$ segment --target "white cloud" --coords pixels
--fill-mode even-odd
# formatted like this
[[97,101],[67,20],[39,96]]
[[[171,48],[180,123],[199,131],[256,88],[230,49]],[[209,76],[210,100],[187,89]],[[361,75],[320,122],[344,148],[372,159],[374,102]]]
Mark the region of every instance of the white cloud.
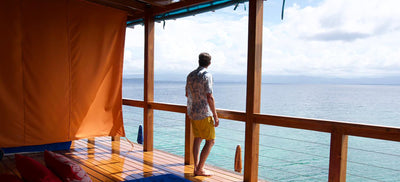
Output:
[[396,10],[397,1],[370,1],[354,0],[350,1],[328,0],[318,6],[301,8],[295,4],[285,10],[285,18],[283,22],[272,27],[264,27],[264,50],[263,54],[264,66],[264,73],[273,74],[302,75],[310,75],[344,77],[362,77],[400,75],[400,69],[391,69],[394,68],[400,68],[400,57],[399,53],[400,41],[400,11]]
[[144,40],[144,31],[143,27],[135,27],[135,29],[127,28],[126,31],[125,43],[124,60],[124,65],[123,74],[126,75],[139,75],[143,74],[144,58],[144,52],[143,48]]
[[[400,11],[396,10],[400,2],[393,0],[378,1],[374,0],[365,1],[361,0],[327,0],[312,6],[293,4],[286,4],[284,21],[276,23],[264,22],[263,43],[263,74],[284,75],[305,75],[347,77],[366,77],[400,75]],[[242,9],[234,11],[230,8],[222,10],[166,22],[165,30],[160,22],[156,24],[155,49],[155,70],[159,73],[186,73],[197,67],[197,55],[204,51],[208,52],[213,56],[211,69],[214,73],[237,74],[246,75],[247,49],[247,16]],[[143,73],[143,26],[136,26],[134,30],[128,30],[125,56],[124,73]],[[280,4],[266,4],[274,7],[265,7],[263,10],[280,8]]]

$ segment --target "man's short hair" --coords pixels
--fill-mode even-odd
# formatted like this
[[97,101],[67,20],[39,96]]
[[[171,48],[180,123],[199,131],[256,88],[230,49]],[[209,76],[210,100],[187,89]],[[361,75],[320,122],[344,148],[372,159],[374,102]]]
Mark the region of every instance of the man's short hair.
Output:
[[199,66],[206,67],[208,67],[211,63],[211,58],[210,54],[209,54],[205,52],[201,53],[199,55]]

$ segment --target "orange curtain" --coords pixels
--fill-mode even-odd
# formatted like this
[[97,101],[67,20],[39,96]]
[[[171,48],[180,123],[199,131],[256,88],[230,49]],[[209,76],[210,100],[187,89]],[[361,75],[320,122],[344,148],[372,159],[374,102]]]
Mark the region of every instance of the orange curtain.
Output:
[[11,147],[52,143],[97,136],[125,136],[122,118],[122,69],[126,19],[125,12],[81,0],[5,0],[0,2],[0,20],[3,25],[0,31],[1,40],[0,47],[0,147]]

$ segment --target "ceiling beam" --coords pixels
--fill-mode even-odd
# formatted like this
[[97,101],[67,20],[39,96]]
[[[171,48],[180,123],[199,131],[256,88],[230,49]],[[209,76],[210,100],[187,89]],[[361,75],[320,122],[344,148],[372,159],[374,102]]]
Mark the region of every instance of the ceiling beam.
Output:
[[168,5],[172,3],[172,0],[141,0],[141,1],[154,6],[160,6],[158,7],[163,6],[164,6]]
[[143,19],[145,15],[144,13],[133,13],[135,14],[131,14],[131,15],[127,17],[127,21],[130,21],[139,19]]
[[204,3],[214,1],[212,0],[190,0],[186,1],[182,1],[170,4],[165,6],[159,7],[154,7],[153,11],[153,15],[156,15],[180,9],[196,5]]
[[86,0],[92,2],[106,6],[126,11],[130,14],[136,14],[134,13],[138,11],[140,12],[144,12],[146,5],[146,4],[133,0]]
[[105,1],[110,1],[110,2],[124,6],[126,6],[130,8],[135,10],[144,12],[145,8],[146,8],[146,4],[139,2],[135,0],[107,0]]

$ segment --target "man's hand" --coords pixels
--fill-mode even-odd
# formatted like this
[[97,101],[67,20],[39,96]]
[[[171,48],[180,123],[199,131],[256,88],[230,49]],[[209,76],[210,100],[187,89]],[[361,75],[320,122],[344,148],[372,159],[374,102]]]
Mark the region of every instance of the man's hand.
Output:
[[213,97],[212,93],[207,93],[207,101],[209,105],[210,109],[213,114],[214,122],[214,126],[217,127],[219,126],[219,118],[218,118],[216,110],[215,105],[214,97]]
[[214,116],[214,127],[218,127],[219,125],[219,120],[218,116],[214,115],[213,118]]

